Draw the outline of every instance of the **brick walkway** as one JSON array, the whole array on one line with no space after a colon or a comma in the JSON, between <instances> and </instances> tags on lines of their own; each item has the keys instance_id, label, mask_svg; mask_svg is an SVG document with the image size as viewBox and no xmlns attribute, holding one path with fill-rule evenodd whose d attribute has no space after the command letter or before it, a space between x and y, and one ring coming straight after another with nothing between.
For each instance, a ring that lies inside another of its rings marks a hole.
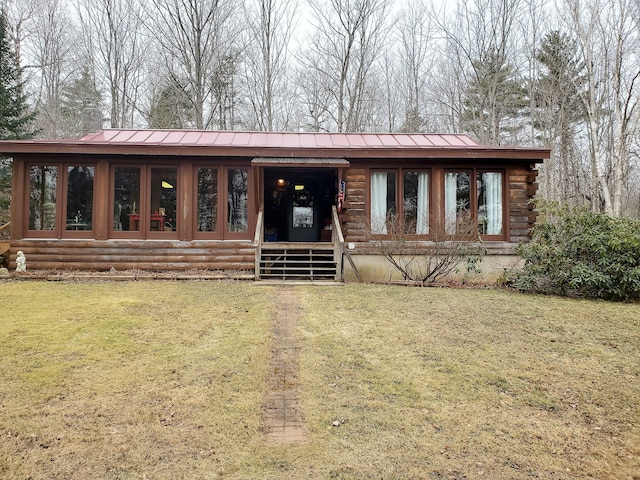
<instances>
[{"instance_id":1,"label":"brick walkway","mask_svg":"<svg viewBox=\"0 0 640 480\"><path fill-rule=\"evenodd\" d=\"M298 407L297 372L298 366L297 362L298 350L296 343L296 327L298 311L295 294L291 288L285 287L279 293L277 317L274 328L274 341L270 366L269 392L265 400L267 436L272 441L283 444L303 441L305 437L303 416Z\"/></svg>"}]
</instances>

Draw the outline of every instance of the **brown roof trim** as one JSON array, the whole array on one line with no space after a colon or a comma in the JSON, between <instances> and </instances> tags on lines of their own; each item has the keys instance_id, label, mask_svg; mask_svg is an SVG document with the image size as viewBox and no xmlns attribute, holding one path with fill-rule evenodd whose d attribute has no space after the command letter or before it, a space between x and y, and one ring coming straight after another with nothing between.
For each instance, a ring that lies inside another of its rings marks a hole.
<instances>
[{"instance_id":1,"label":"brown roof trim","mask_svg":"<svg viewBox=\"0 0 640 480\"><path fill-rule=\"evenodd\" d=\"M298 167L346 167L350 166L350 162L342 158L327 158L325 157L317 158L277 157L256 157L251 160L251 165L262 166Z\"/></svg>"}]
</instances>

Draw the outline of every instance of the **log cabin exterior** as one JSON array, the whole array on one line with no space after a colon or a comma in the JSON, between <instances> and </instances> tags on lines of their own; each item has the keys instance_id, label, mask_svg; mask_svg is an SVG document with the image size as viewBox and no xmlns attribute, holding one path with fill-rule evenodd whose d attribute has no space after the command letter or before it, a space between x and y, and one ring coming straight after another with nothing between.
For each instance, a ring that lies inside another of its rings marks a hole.
<instances>
[{"instance_id":1,"label":"log cabin exterior","mask_svg":"<svg viewBox=\"0 0 640 480\"><path fill-rule=\"evenodd\" d=\"M25 252L29 270L131 270L171 271L196 269L252 272L256 278L350 278L358 269L365 279L379 280L387 274L370 241L387 235L388 213L407 220L407 233L420 241L428 249L436 222L443 222L449 234L456 235L456 222L465 215L472 222L492 259L513 258L516 244L527 241L537 215L530 202L536 191L536 166L549 156L549 149L478 145L465 135L404 134L301 133L152 130L104 130L76 140L0 141L0 153L13 158L10 265L14 269L17 251ZM345 250L351 263L342 265Z\"/></svg>"}]
</instances>

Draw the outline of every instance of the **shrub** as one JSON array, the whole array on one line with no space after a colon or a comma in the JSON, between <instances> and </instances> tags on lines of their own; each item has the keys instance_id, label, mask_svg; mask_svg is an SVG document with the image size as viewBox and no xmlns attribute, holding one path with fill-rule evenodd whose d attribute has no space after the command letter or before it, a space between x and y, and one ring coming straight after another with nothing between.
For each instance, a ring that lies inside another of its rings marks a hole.
<instances>
[{"instance_id":1,"label":"shrub","mask_svg":"<svg viewBox=\"0 0 640 480\"><path fill-rule=\"evenodd\" d=\"M593 213L584 208L572 208L556 203L542 203L538 205L543 220L535 226L531 242L518 246L518 254L524 259L524 267L507 275L507 283L522 291L617 300L626 300L640 297L640 221L626 218L616 218L603 214Z\"/></svg>"}]
</instances>

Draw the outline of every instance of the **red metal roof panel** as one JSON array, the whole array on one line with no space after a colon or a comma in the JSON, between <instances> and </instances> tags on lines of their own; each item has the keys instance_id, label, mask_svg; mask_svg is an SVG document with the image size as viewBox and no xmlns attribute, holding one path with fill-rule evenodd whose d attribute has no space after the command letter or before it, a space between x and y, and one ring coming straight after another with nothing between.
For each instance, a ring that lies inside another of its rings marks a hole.
<instances>
[{"instance_id":1,"label":"red metal roof panel","mask_svg":"<svg viewBox=\"0 0 640 480\"><path fill-rule=\"evenodd\" d=\"M163 143L164 139L169 135L169 131L160 130L158 131L153 131L151 135L145 140L145 144L146 143L156 144Z\"/></svg>"}]
</instances>

